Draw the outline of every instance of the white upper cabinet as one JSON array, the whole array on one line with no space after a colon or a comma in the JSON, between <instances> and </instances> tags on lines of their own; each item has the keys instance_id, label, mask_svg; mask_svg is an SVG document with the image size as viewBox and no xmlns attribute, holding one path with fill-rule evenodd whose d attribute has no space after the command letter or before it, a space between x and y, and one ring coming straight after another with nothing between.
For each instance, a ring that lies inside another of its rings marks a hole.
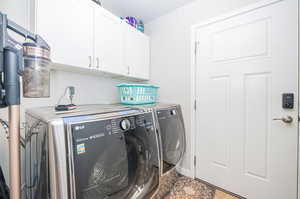
<instances>
[{"instance_id":1,"label":"white upper cabinet","mask_svg":"<svg viewBox=\"0 0 300 199\"><path fill-rule=\"evenodd\" d=\"M49 44L51 48L51 58L54 63L53 68L63 70L92 73L98 70L97 74L114 74L118 76L125 76L137 80L149 80L149 37L127 24L118 17L103 8L91 0L30 0L30 6L31 10L30 15L30 25L31 29L42 36Z\"/></svg>"},{"instance_id":2,"label":"white upper cabinet","mask_svg":"<svg viewBox=\"0 0 300 199\"><path fill-rule=\"evenodd\" d=\"M124 41L124 55L125 65L127 66L128 74L131 77L139 78L147 80L150 78L149 72L150 46L149 37L142 33L138 31L134 28L124 22L123 21Z\"/></svg>"},{"instance_id":3,"label":"white upper cabinet","mask_svg":"<svg viewBox=\"0 0 300 199\"><path fill-rule=\"evenodd\" d=\"M95 55L94 53L95 59L95 65L100 71L123 75L126 74L126 66L124 65L123 50L123 39L121 22L120 18L117 17L101 7L95 4L95 20L94 18L95 24L94 28L95 30L94 43Z\"/></svg>"},{"instance_id":4,"label":"white upper cabinet","mask_svg":"<svg viewBox=\"0 0 300 199\"><path fill-rule=\"evenodd\" d=\"M93 45L93 9L91 1L83 0L36 0L36 32L42 36L48 42L51 47L51 57L53 62L61 64L82 67L88 67L92 65Z\"/></svg>"}]
</instances>

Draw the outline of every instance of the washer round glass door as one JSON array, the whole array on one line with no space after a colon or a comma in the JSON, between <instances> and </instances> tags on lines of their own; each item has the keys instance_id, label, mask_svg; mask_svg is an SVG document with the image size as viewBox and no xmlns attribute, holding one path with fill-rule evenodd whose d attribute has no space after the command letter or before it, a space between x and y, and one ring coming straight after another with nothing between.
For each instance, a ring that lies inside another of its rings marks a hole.
<instances>
[{"instance_id":1,"label":"washer round glass door","mask_svg":"<svg viewBox=\"0 0 300 199\"><path fill-rule=\"evenodd\" d=\"M158 160L157 153L154 146L150 146L152 139L156 139L155 134L148 131L146 126L136 126L135 117L128 118L132 125L129 129L123 130L120 125L123 118L112 120L89 122L71 125L72 133L73 150L74 182L74 188L73 192L76 193L76 199L91 199L108 198L112 199L133 198L143 198L158 185L158 171L156 163Z\"/></svg>"}]
</instances>

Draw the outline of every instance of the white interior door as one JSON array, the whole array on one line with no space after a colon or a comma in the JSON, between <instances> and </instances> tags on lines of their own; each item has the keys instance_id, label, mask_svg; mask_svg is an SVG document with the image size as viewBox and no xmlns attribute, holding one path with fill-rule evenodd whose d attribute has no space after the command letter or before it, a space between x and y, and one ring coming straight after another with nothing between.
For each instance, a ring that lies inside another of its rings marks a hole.
<instances>
[{"instance_id":1,"label":"white interior door","mask_svg":"<svg viewBox=\"0 0 300 199\"><path fill-rule=\"evenodd\" d=\"M268 4L198 28L197 33L198 46L196 70L196 95L197 99L196 130L196 154L197 158L196 177L203 180L249 199L297 199L297 193L298 102L298 0L273 1ZM282 106L282 93L294 93L294 109L284 109ZM294 119L292 123L286 123L280 120L272 119L290 116Z\"/></svg>"}]
</instances>

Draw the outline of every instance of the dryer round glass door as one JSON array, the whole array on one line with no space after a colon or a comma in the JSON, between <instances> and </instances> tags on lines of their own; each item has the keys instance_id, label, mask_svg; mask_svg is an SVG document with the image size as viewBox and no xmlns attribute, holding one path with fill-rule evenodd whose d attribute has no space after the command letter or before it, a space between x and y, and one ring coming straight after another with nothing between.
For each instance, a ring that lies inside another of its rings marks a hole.
<instances>
[{"instance_id":1,"label":"dryer round glass door","mask_svg":"<svg viewBox=\"0 0 300 199\"><path fill-rule=\"evenodd\" d=\"M83 123L71 125L72 133L72 142L73 158L72 160L74 169L73 176L73 188L74 198L79 199L90 199L109 198L113 199L138 198L143 198L158 186L158 165L159 159L158 154L158 144L156 135L153 126L152 118L143 115L143 122L139 123L139 116ZM126 121L126 129L123 121Z\"/></svg>"},{"instance_id":2,"label":"dryer round glass door","mask_svg":"<svg viewBox=\"0 0 300 199\"><path fill-rule=\"evenodd\" d=\"M183 156L185 149L185 131L184 127L183 120L181 120L181 111L175 108L169 108L171 109L158 110L157 112L158 122L159 120L160 131L162 143L162 147L164 167L163 169L164 173L173 168L179 163Z\"/></svg>"}]
</instances>

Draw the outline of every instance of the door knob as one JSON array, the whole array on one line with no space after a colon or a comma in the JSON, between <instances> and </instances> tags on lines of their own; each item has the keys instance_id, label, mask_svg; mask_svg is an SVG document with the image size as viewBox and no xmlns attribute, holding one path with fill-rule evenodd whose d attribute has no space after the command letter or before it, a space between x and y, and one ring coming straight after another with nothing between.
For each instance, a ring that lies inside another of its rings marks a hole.
<instances>
[{"instance_id":1,"label":"door knob","mask_svg":"<svg viewBox=\"0 0 300 199\"><path fill-rule=\"evenodd\" d=\"M100 64L99 57L96 58L97 65L97 69L101 68L100 67Z\"/></svg>"},{"instance_id":2,"label":"door knob","mask_svg":"<svg viewBox=\"0 0 300 199\"><path fill-rule=\"evenodd\" d=\"M92 66L92 56L88 56L89 62L89 66L87 67L91 68Z\"/></svg>"},{"instance_id":3,"label":"door knob","mask_svg":"<svg viewBox=\"0 0 300 199\"><path fill-rule=\"evenodd\" d=\"M277 120L281 121L285 123L288 123L289 124L293 122L293 118L291 116L288 116L280 118L275 118L272 120Z\"/></svg>"}]
</instances>

